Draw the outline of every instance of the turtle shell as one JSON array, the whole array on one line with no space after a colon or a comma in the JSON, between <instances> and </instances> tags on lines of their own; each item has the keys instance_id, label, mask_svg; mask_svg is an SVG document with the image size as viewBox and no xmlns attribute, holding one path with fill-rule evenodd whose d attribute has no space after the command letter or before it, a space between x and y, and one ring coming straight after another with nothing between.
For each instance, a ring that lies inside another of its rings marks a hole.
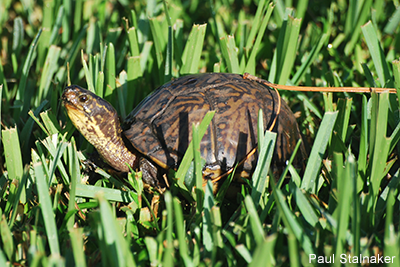
<instances>
[{"instance_id":1,"label":"turtle shell","mask_svg":"<svg viewBox=\"0 0 400 267\"><path fill-rule=\"evenodd\" d=\"M166 169L170 168L177 169L192 137L192 123L200 122L208 111L216 111L212 121L201 141L200 147L201 155L206 162L203 171L204 178L215 178L222 174L246 157L251 150L257 146L257 124L259 108L263 110L264 128L269 129L278 111L278 96L275 91L253 80L244 79L242 75L232 74L210 73L185 76L171 81L160 87L145 99L130 113L125 121L124 133L136 150L161 167ZM282 99L280 112L273 130L278 134L272 165L274 172L280 172L285 165L285 161L289 159L297 142L301 137L295 117L286 103ZM255 168L257 157L257 153L248 158L240 167L242 177L249 177ZM298 163L303 160L305 153L303 144L299 152Z\"/></svg>"}]
</instances>

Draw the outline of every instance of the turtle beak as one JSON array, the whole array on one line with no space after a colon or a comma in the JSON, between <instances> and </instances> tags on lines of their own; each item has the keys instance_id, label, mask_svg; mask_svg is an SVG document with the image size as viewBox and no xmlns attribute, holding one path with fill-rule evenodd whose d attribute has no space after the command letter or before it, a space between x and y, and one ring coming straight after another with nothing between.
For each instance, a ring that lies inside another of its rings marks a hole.
<instances>
[{"instance_id":1,"label":"turtle beak","mask_svg":"<svg viewBox=\"0 0 400 267\"><path fill-rule=\"evenodd\" d=\"M62 94L61 98L63 102L64 105L72 102L72 99L76 97L76 92L75 94L74 86L70 86L66 87Z\"/></svg>"},{"instance_id":2,"label":"turtle beak","mask_svg":"<svg viewBox=\"0 0 400 267\"><path fill-rule=\"evenodd\" d=\"M61 97L63 105L67 110L67 111L72 109L77 110L82 110L82 106L79 102L78 100L79 94L82 89L79 86L73 85L71 86L66 87Z\"/></svg>"}]
</instances>

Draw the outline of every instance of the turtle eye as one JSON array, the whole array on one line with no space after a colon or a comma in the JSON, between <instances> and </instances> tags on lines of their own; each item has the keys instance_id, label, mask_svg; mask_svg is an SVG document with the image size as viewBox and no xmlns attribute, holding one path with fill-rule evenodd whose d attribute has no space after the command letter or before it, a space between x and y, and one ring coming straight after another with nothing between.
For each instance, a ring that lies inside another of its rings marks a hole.
<instances>
[{"instance_id":1,"label":"turtle eye","mask_svg":"<svg viewBox=\"0 0 400 267\"><path fill-rule=\"evenodd\" d=\"M79 102L82 103L86 103L88 100L89 99L87 95L83 95L79 96Z\"/></svg>"}]
</instances>

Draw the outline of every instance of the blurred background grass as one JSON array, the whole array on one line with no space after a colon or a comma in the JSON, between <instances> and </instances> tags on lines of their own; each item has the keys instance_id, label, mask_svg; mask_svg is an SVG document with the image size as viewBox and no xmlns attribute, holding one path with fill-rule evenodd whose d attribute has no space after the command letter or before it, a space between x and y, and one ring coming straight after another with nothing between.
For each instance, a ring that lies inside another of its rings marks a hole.
<instances>
[{"instance_id":1,"label":"blurred background grass","mask_svg":"<svg viewBox=\"0 0 400 267\"><path fill-rule=\"evenodd\" d=\"M266 184L263 195L256 197L251 186L244 189L236 201L225 201L205 191L210 202L196 204L190 196L181 199L173 192L162 195L158 220L149 220L150 195L143 192L141 183L132 176L124 183L99 170L100 180L87 184L87 174L81 171L80 164L93 149L68 121L60 103L60 96L67 83L68 66L72 83L91 89L111 102L123 118L150 92L172 78L190 73L207 72L249 73L279 84L329 86L400 87L399 38L400 9L398 1L371 0L357 1L238 1L228 0L206 1L102 1L98 0L34 1L3 0L0 4L0 78L2 141L0 191L1 223L0 266L17 264L33 266L52 265L84 266L185 265L316 265L316 260L310 263L309 255L336 256L335 265L340 265L340 254L371 256L381 254L396 256L391 266L400 266L399 212L398 141L400 135L398 100L394 94L335 94L280 92L295 113L310 150L308 164L304 174L299 174L289 165L290 182L276 187Z\"/></svg>"}]
</instances>

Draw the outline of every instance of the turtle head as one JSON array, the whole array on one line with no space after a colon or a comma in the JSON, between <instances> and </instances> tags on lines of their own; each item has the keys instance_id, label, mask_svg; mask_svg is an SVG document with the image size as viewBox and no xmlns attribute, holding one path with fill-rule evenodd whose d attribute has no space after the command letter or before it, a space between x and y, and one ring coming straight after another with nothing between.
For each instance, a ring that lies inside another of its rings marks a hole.
<instances>
[{"instance_id":1,"label":"turtle head","mask_svg":"<svg viewBox=\"0 0 400 267\"><path fill-rule=\"evenodd\" d=\"M130 170L125 163L129 164L133 167L135 161L135 157L126 147L122 139L121 133L122 131L117 113L110 103L91 92L76 85L66 87L62 95L62 101L69 117L74 125L85 138L93 145L108 164L118 170L126 172Z\"/></svg>"},{"instance_id":2,"label":"turtle head","mask_svg":"<svg viewBox=\"0 0 400 267\"><path fill-rule=\"evenodd\" d=\"M102 117L105 120L110 121L111 118L118 121L118 117L117 113L110 103L109 103L92 92L86 89L84 89L76 85L66 87L62 95L63 103L71 120L74 124L79 129L82 123L87 123L88 118L97 118L97 121L92 123L102 123Z\"/></svg>"}]
</instances>

